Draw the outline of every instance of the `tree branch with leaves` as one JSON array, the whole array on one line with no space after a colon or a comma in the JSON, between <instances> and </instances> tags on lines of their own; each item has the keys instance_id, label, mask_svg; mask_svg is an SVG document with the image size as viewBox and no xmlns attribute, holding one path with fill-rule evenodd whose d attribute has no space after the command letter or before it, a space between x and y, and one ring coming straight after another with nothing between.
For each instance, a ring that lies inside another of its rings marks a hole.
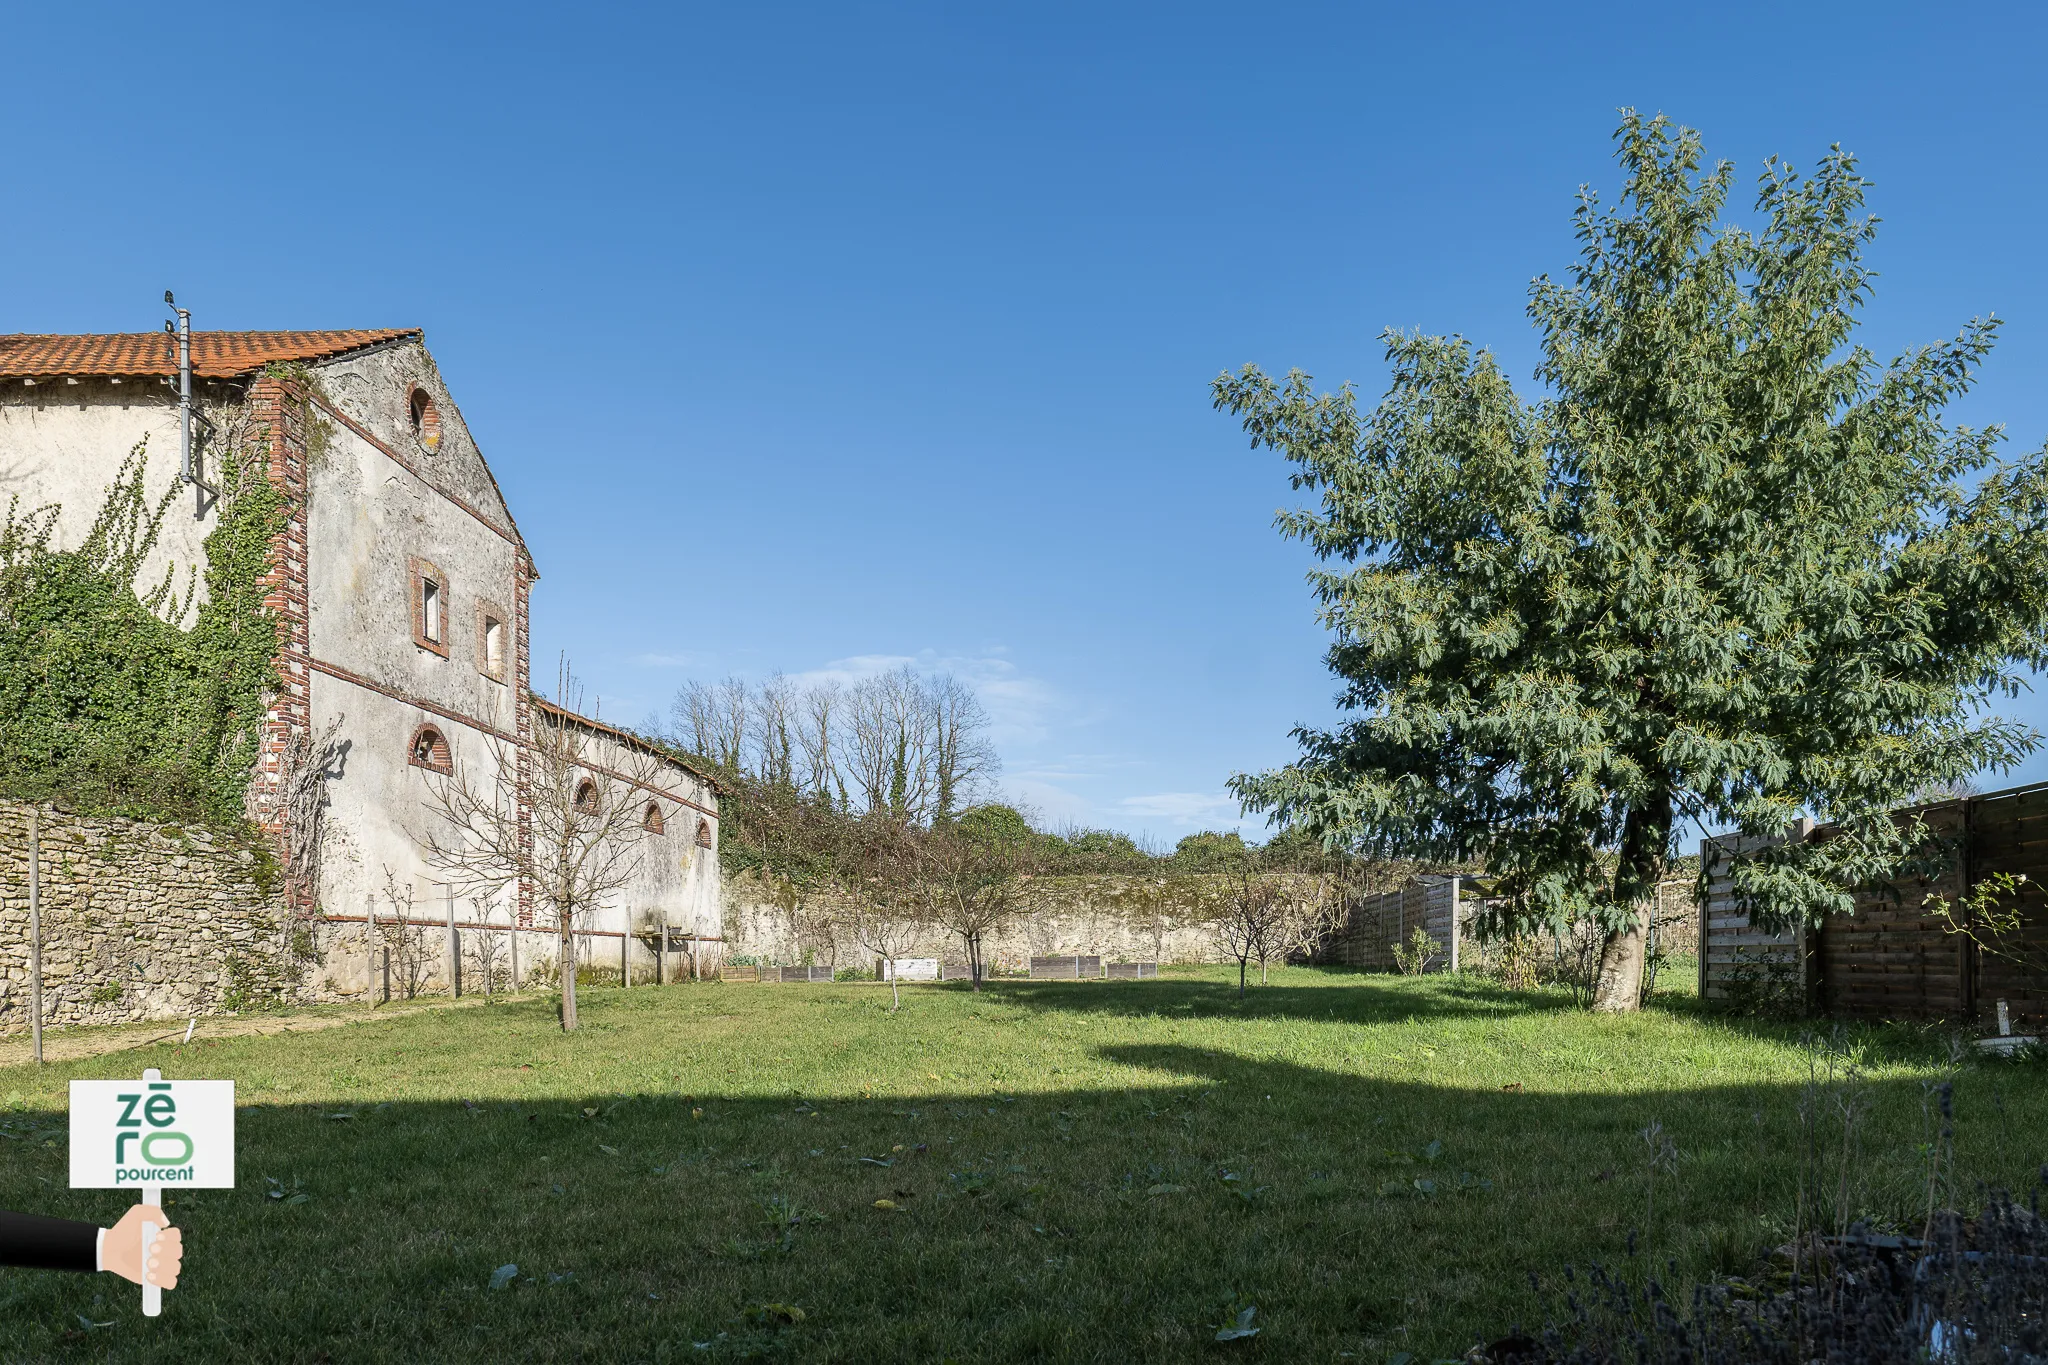
<instances>
[{"instance_id":1,"label":"tree branch with leaves","mask_svg":"<svg viewBox=\"0 0 2048 1365\"><path fill-rule=\"evenodd\" d=\"M1627 186L1614 208L1582 189L1575 219L1582 250L1568 280L1537 279L1527 308L1542 341L1536 397L1519 394L1495 358L1458 337L1385 333L1392 383L1377 405L1362 412L1350 387L1319 394L1299 371L1275 380L1253 366L1215 380L1214 402L1296 466L1292 482L1321 500L1278 521L1327 563L1311 576L1347 718L1333 730L1298 729L1301 758L1282 770L1233 778L1242 801L1356 854L1451 865L1478 859L1499 881L1519 927L1596 925L1603 938L1595 1007L1620 1011L1640 1005L1647 921L1677 833L1689 823L1768 839L1803 814L1836 824L1840 837L1745 852L1731 871L1736 898L1765 926L1853 911L1852 886L1885 877L1917 836L1885 813L1906 794L2013 764L2040 742L2035 731L1980 708L2048 659L2048 461L2000 459L2001 429L1945 426L1943 409L1968 389L1997 332L1992 319L1882 365L1852 339L1873 278L1862 256L1875 231L1856 161L1836 147L1809 177L1773 158L1757 183L1755 229L1723 223L1734 167L1704 164L1697 134L1629 111L1616 136Z\"/></svg>"}]
</instances>

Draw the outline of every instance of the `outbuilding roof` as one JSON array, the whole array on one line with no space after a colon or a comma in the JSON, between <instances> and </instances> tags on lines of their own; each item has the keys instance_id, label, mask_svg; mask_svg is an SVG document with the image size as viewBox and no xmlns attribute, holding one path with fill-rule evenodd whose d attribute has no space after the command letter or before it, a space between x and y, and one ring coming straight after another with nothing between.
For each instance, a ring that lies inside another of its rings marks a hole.
<instances>
[{"instance_id":1,"label":"outbuilding roof","mask_svg":"<svg viewBox=\"0 0 2048 1365\"><path fill-rule=\"evenodd\" d=\"M0 334L0 376L27 378L91 376L157 376L177 373L177 342L166 332L111 334ZM223 378L248 375L272 363L321 361L381 344L423 337L418 328L313 331L196 331L191 334L193 372L200 377Z\"/></svg>"}]
</instances>

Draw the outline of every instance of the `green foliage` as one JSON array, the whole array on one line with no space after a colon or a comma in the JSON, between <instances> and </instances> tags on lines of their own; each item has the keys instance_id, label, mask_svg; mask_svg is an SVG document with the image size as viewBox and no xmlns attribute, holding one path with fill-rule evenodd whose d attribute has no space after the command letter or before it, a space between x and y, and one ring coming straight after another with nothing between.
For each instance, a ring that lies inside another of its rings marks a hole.
<instances>
[{"instance_id":1,"label":"green foliage","mask_svg":"<svg viewBox=\"0 0 2048 1365\"><path fill-rule=\"evenodd\" d=\"M1153 860L1127 834L1108 830L1083 830L1058 840L1061 846L1053 850L1061 862L1078 870L1099 871L1142 871L1148 869Z\"/></svg>"},{"instance_id":2,"label":"green foliage","mask_svg":"<svg viewBox=\"0 0 2048 1365\"><path fill-rule=\"evenodd\" d=\"M171 573L151 589L136 582L180 487L153 501L145 494L146 449L139 444L124 463L84 541L74 550L51 549L55 507L26 513L13 503L0 533L0 789L12 795L150 819L196 820L227 828L240 824L266 689L275 685L276 622L261 600L271 538L283 526L282 496L229 451L217 524L206 540L205 599L199 601L194 574L180 594Z\"/></svg>"},{"instance_id":3,"label":"green foliage","mask_svg":"<svg viewBox=\"0 0 2048 1365\"><path fill-rule=\"evenodd\" d=\"M954 823L963 836L990 844L1020 846L1035 845L1041 837L1017 810L1007 805L990 803L971 807L961 812Z\"/></svg>"},{"instance_id":4,"label":"green foliage","mask_svg":"<svg viewBox=\"0 0 2048 1365\"><path fill-rule=\"evenodd\" d=\"M1426 972L1432 961L1441 955L1440 947L1426 929L1418 926L1412 930L1406 944L1396 943L1391 948L1397 971L1403 975L1420 975Z\"/></svg>"},{"instance_id":5,"label":"green foliage","mask_svg":"<svg viewBox=\"0 0 2048 1365\"><path fill-rule=\"evenodd\" d=\"M1854 160L1836 148L1809 179L1773 159L1759 180L1754 231L1720 223L1734 171L1724 162L1703 173L1697 135L1628 113L1617 135L1627 186L1618 210L1584 196L1575 217L1583 251L1569 281L1537 280L1528 309L1543 341L1538 398L1519 396L1492 356L1458 338L1386 333L1393 383L1377 407L1360 413L1350 388L1319 395L1298 371L1277 382L1253 367L1215 381L1215 401L1297 465L1294 486L1321 493L1321 508L1283 515L1281 528L1336 564L1311 576L1350 716L1334 731L1299 730L1302 758L1283 770L1233 779L1245 803L1369 855L1482 863L1500 877L1517 923L1623 922L1648 893L1685 819L1769 837L1803 812L1839 824L1839 835L1744 855L1733 872L1736 894L1766 924L1853 909L1847 886L1887 873L1917 836L1882 813L1906 794L2012 764L2038 743L2034 732L1978 709L2043 660L2048 627L2048 468L2040 454L2001 464L1999 428L1948 428L1940 418L1992 347L1994 320L1880 366L1852 337L1872 277L1861 256L1874 231Z\"/></svg>"},{"instance_id":6,"label":"green foliage","mask_svg":"<svg viewBox=\"0 0 2048 1365\"><path fill-rule=\"evenodd\" d=\"M1176 846L1171 860L1177 869L1187 872L1214 872L1232 870L1245 864L1252 858L1252 850L1237 832L1222 833L1211 831L1203 831L1183 837Z\"/></svg>"}]
</instances>

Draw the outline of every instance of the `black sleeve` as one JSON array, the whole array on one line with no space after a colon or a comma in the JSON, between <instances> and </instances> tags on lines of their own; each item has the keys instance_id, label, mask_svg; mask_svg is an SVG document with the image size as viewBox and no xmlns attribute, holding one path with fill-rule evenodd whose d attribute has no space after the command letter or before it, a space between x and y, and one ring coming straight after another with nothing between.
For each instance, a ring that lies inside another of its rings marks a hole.
<instances>
[{"instance_id":1,"label":"black sleeve","mask_svg":"<svg viewBox=\"0 0 2048 1365\"><path fill-rule=\"evenodd\" d=\"M93 1272L96 1268L99 1227L94 1224L43 1216L0 1211L0 1266Z\"/></svg>"}]
</instances>

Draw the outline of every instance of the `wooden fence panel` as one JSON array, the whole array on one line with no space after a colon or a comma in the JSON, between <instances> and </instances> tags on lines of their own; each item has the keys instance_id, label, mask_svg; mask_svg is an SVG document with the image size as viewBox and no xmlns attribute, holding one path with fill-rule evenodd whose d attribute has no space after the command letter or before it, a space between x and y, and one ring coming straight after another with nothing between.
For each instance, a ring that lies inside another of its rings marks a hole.
<instances>
[{"instance_id":1,"label":"wooden fence panel","mask_svg":"<svg viewBox=\"0 0 2048 1365\"><path fill-rule=\"evenodd\" d=\"M1747 993L1787 996L1803 1004L1809 990L1804 933L1797 930L1773 934L1758 927L1736 901L1730 878L1734 856L1767 847L1770 841L1738 840L1726 836L1702 841L1701 859L1706 881L1706 893L1698 921L1699 993L1704 998L1725 999ZM1808 825L1802 821L1795 835L1803 838Z\"/></svg>"},{"instance_id":2,"label":"wooden fence panel","mask_svg":"<svg viewBox=\"0 0 2048 1365\"><path fill-rule=\"evenodd\" d=\"M1852 915L1830 917L1817 928L1773 935L1758 930L1734 906L1728 879L1730 848L1715 839L1702 844L1709 879L1700 932L1702 996L1725 998L1766 975L1793 975L1808 1001L1837 1017L1884 1019L1979 1019L1991 1017L1999 999L2007 1000L2016 1026L2037 1027L2048 1015L2048 871L2048 783L1928 805L1898 814L1920 816L1937 841L1928 853L1933 865L1910 870L1883 887L1858 890ZM2024 874L2021 931L2007 948L2019 958L1982 951L1925 910L1929 896L1946 897L1959 906L1970 889L1996 873ZM1794 837L1827 838L1830 831L1801 826Z\"/></svg>"}]
</instances>

